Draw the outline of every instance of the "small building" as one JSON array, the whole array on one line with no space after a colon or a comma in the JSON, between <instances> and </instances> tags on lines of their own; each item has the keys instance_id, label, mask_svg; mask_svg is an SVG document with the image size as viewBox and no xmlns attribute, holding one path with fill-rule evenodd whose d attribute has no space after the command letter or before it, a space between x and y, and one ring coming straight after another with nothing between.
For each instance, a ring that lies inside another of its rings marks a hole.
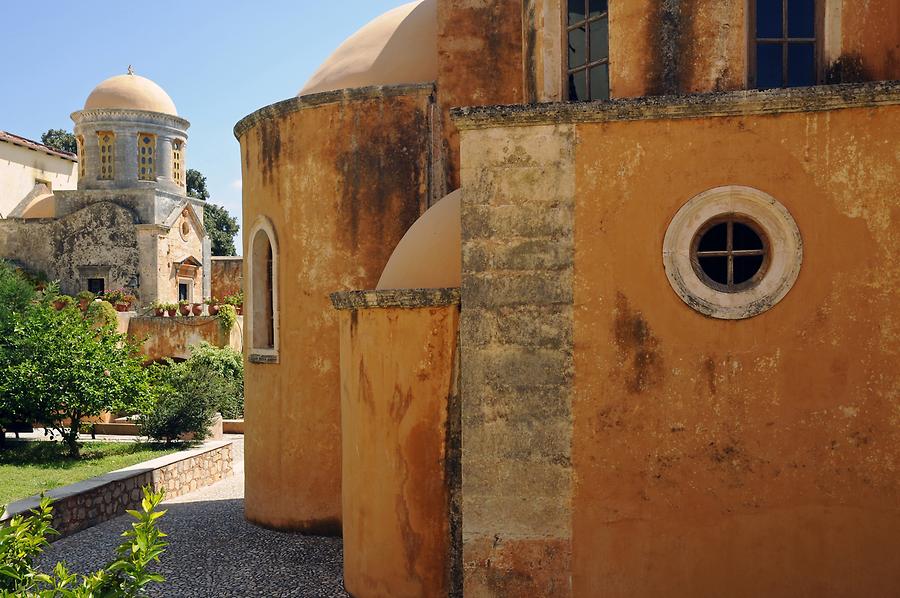
<instances>
[{"instance_id":1,"label":"small building","mask_svg":"<svg viewBox=\"0 0 900 598\"><path fill-rule=\"evenodd\" d=\"M54 149L43 144L5 131L0 131L0 218L8 217L23 200L29 203L34 199L47 196L55 190L59 191L76 189L78 180L78 163L76 155Z\"/></svg>"},{"instance_id":2,"label":"small building","mask_svg":"<svg viewBox=\"0 0 900 598\"><path fill-rule=\"evenodd\" d=\"M94 292L112 288L126 288L135 294L141 306L152 302L199 301L209 296L210 243L203 224L203 202L186 196L186 158L188 121L178 115L174 102L160 86L128 69L130 73L105 80L92 91L81 110L71 114L78 143L77 189L65 190L46 185L22 197L0 223L0 258L12 259L28 269L45 273L50 279L59 280L62 293L73 294L85 289Z\"/></svg>"}]
</instances>

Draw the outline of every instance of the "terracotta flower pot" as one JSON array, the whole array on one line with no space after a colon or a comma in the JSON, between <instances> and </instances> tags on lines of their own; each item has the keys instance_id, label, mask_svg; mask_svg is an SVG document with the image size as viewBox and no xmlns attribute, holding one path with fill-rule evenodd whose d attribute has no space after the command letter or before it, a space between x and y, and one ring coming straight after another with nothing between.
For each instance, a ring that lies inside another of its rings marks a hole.
<instances>
[{"instance_id":1,"label":"terracotta flower pot","mask_svg":"<svg viewBox=\"0 0 900 598\"><path fill-rule=\"evenodd\" d=\"M115 304L115 308L117 312L126 312L130 309L130 304L123 302L118 302Z\"/></svg>"},{"instance_id":2,"label":"terracotta flower pot","mask_svg":"<svg viewBox=\"0 0 900 598\"><path fill-rule=\"evenodd\" d=\"M172 318L176 317L176 315L178 312L177 308L175 309L170 309L166 310L168 317Z\"/></svg>"},{"instance_id":3,"label":"terracotta flower pot","mask_svg":"<svg viewBox=\"0 0 900 598\"><path fill-rule=\"evenodd\" d=\"M219 306L217 305L211 304L209 305L208 306L208 312L209 316L214 316L218 315L219 311Z\"/></svg>"},{"instance_id":4,"label":"terracotta flower pot","mask_svg":"<svg viewBox=\"0 0 900 598\"><path fill-rule=\"evenodd\" d=\"M66 306L66 302L62 301L54 301L53 303L53 307L58 311L62 311Z\"/></svg>"},{"instance_id":5,"label":"terracotta flower pot","mask_svg":"<svg viewBox=\"0 0 900 598\"><path fill-rule=\"evenodd\" d=\"M165 312L166 311L161 308L155 308L155 317L163 317Z\"/></svg>"},{"instance_id":6,"label":"terracotta flower pot","mask_svg":"<svg viewBox=\"0 0 900 598\"><path fill-rule=\"evenodd\" d=\"M237 315L242 315L243 313L243 306L241 305L239 306L235 306L236 314Z\"/></svg>"},{"instance_id":7,"label":"terracotta flower pot","mask_svg":"<svg viewBox=\"0 0 900 598\"><path fill-rule=\"evenodd\" d=\"M179 308L179 313L183 316L187 316L191 315L192 309L191 305L180 305Z\"/></svg>"},{"instance_id":8,"label":"terracotta flower pot","mask_svg":"<svg viewBox=\"0 0 900 598\"><path fill-rule=\"evenodd\" d=\"M92 301L93 300L83 299L82 299L78 301L78 304L79 308L82 312L86 312L88 308Z\"/></svg>"},{"instance_id":9,"label":"terracotta flower pot","mask_svg":"<svg viewBox=\"0 0 900 598\"><path fill-rule=\"evenodd\" d=\"M192 307L192 311L194 316L199 316L202 314L203 308L203 304L199 303L195 303Z\"/></svg>"}]
</instances>

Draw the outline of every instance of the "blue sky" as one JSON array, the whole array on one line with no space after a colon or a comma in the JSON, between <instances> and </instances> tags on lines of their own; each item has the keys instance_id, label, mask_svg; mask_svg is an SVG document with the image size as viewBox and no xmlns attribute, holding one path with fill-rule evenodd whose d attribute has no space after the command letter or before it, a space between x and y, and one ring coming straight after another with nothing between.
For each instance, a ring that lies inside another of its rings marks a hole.
<instances>
[{"instance_id":1,"label":"blue sky","mask_svg":"<svg viewBox=\"0 0 900 598\"><path fill-rule=\"evenodd\" d=\"M73 129L69 114L79 109L94 86L112 75L123 74L131 63L136 73L158 82L174 100L180 114L191 122L187 165L206 174L213 201L223 205L239 218L241 204L239 147L231 132L238 119L266 105L295 95L318 66L343 40L373 18L406 0L255 0L158 0L142 3L107 0L2 0L3 34L0 38L0 54L6 58L0 64L0 129L34 139L50 128Z\"/></svg>"}]
</instances>

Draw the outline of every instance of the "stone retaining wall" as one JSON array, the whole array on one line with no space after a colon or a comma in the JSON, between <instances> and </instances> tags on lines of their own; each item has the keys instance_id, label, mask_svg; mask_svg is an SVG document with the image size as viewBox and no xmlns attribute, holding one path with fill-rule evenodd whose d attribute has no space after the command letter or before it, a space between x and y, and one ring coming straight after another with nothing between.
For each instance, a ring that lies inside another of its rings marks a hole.
<instances>
[{"instance_id":1,"label":"stone retaining wall","mask_svg":"<svg viewBox=\"0 0 900 598\"><path fill-rule=\"evenodd\" d=\"M233 475L233 451L231 442L209 442L199 448L162 457L77 483L57 488L45 494L54 499L53 526L61 534L55 538L64 537L124 514L129 509L139 509L142 497L142 487L150 485L156 491L165 490L166 498L175 498ZM40 501L40 496L34 496L10 504L0 519L0 523L37 507Z\"/></svg>"}]
</instances>

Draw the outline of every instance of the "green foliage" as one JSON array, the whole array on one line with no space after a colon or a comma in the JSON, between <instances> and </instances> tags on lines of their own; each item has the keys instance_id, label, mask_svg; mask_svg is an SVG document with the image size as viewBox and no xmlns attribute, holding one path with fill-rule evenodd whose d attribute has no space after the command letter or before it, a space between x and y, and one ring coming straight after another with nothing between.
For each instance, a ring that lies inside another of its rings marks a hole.
<instances>
[{"instance_id":1,"label":"green foliage","mask_svg":"<svg viewBox=\"0 0 900 598\"><path fill-rule=\"evenodd\" d=\"M40 302L32 303L14 318L13 334L4 340L0 361L0 400L22 410L25 405L33 419L41 421L64 439L72 456L79 455L78 436L81 419L97 416L104 411L139 410L147 404L150 394L148 372L143 368L139 348L115 330L115 311L110 319L103 302L91 304L92 311L103 310L106 319L99 326L94 323L94 313L85 318L78 310L68 309L56 312L44 297Z\"/></svg>"},{"instance_id":2,"label":"green foliage","mask_svg":"<svg viewBox=\"0 0 900 598\"><path fill-rule=\"evenodd\" d=\"M54 306L60 309L71 307L75 301L73 297L66 295L58 295L53 301Z\"/></svg>"},{"instance_id":3,"label":"green foliage","mask_svg":"<svg viewBox=\"0 0 900 598\"><path fill-rule=\"evenodd\" d=\"M74 134L62 129L51 129L41 135L41 143L56 150L73 154L77 154L77 141Z\"/></svg>"},{"instance_id":4,"label":"green foliage","mask_svg":"<svg viewBox=\"0 0 900 598\"><path fill-rule=\"evenodd\" d=\"M118 318L117 313L113 306L107 301L93 301L88 308L85 316L87 320L103 329L107 329L113 331L117 330L118 322Z\"/></svg>"},{"instance_id":5,"label":"green foliage","mask_svg":"<svg viewBox=\"0 0 900 598\"><path fill-rule=\"evenodd\" d=\"M211 252L213 256L233 256L237 255L234 239L240 229L236 218L231 216L225 208L208 202L204 207L204 226L211 240Z\"/></svg>"},{"instance_id":6,"label":"green foliage","mask_svg":"<svg viewBox=\"0 0 900 598\"><path fill-rule=\"evenodd\" d=\"M193 434L196 441L206 439L216 411L228 418L242 417L243 412L243 359L241 354L229 348L218 348L205 343L192 348L192 356L181 364L169 360L163 364L153 366L153 380L159 392L156 406L138 420L142 434L169 444L186 434Z\"/></svg>"},{"instance_id":7,"label":"green foliage","mask_svg":"<svg viewBox=\"0 0 900 598\"><path fill-rule=\"evenodd\" d=\"M242 290L232 295L226 297L223 301L225 305L231 305L237 307L242 306L244 302L244 295Z\"/></svg>"},{"instance_id":8,"label":"green foliage","mask_svg":"<svg viewBox=\"0 0 900 598\"><path fill-rule=\"evenodd\" d=\"M84 290L78 293L75 298L79 301L87 301L91 302L96 299L96 295L89 291Z\"/></svg>"},{"instance_id":9,"label":"green foliage","mask_svg":"<svg viewBox=\"0 0 900 598\"><path fill-rule=\"evenodd\" d=\"M7 263L0 260L0 371L6 368L15 356L11 351L16 323L21 313L28 308L38 296L32 284L23 276L22 272L13 268ZM12 424L27 422L30 417L30 408L6 392L0 380L0 445L4 440L3 430Z\"/></svg>"},{"instance_id":10,"label":"green foliage","mask_svg":"<svg viewBox=\"0 0 900 598\"><path fill-rule=\"evenodd\" d=\"M228 336L230 333L237 320L236 308L231 304L220 305L219 311L217 316L220 329L224 335Z\"/></svg>"},{"instance_id":11,"label":"green foliage","mask_svg":"<svg viewBox=\"0 0 900 598\"><path fill-rule=\"evenodd\" d=\"M186 174L186 188L188 196L201 200L206 201L210 196L207 186L207 179L201 172L195 169L187 169Z\"/></svg>"},{"instance_id":12,"label":"green foliage","mask_svg":"<svg viewBox=\"0 0 900 598\"><path fill-rule=\"evenodd\" d=\"M52 502L46 498L42 499L40 506L28 517L18 516L13 518L8 527L0 528L0 597L69 598L125 598L145 596L148 584L165 582L164 577L149 570L151 564L158 563L168 544L162 539L167 536L158 527L158 521L167 511L158 509L164 493L155 493L145 486L141 509L127 511L136 520L122 535L124 539L116 550L116 558L104 568L92 574L80 576L68 571L64 564L58 563L50 574L34 569L34 561L47 545L47 536L58 533L52 528Z\"/></svg>"}]
</instances>

